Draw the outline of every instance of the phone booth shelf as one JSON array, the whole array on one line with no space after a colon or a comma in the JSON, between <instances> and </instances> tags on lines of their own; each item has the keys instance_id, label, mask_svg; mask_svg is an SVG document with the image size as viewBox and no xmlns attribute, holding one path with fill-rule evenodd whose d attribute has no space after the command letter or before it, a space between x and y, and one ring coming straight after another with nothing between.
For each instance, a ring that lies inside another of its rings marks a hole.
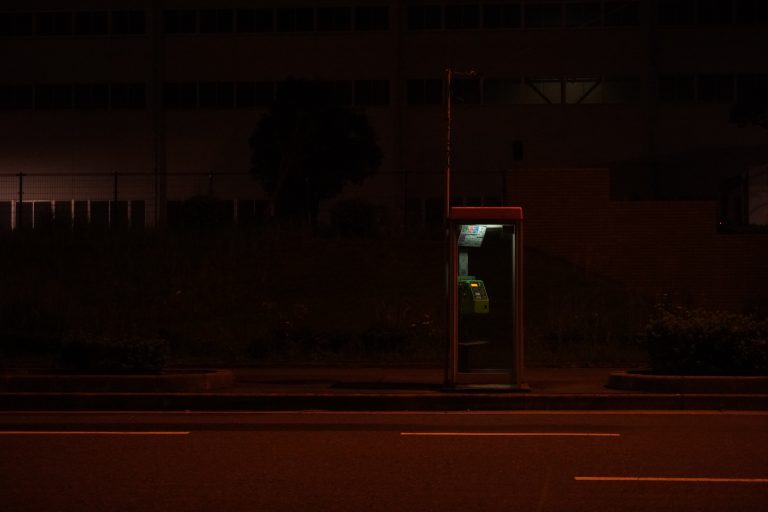
<instances>
[{"instance_id":1,"label":"phone booth shelf","mask_svg":"<svg viewBox=\"0 0 768 512\"><path fill-rule=\"evenodd\" d=\"M521 207L451 207L448 216L449 242L448 269L448 356L446 361L445 386L453 389L506 390L530 390L523 379L523 295L522 291L523 239L523 211Z\"/></svg>"}]
</instances>

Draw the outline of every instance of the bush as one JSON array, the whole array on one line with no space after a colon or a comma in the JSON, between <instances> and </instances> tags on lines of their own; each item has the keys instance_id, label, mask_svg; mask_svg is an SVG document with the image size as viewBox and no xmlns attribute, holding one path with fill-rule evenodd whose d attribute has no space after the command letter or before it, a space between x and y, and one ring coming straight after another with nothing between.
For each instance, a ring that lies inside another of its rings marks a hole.
<instances>
[{"instance_id":1,"label":"bush","mask_svg":"<svg viewBox=\"0 0 768 512\"><path fill-rule=\"evenodd\" d=\"M166 341L160 338L150 338L134 336L122 337L111 337L80 333L66 336L61 345L59 360L62 367L71 370L85 372L130 373L153 373L160 372L166 365L168 353L168 345Z\"/></svg>"},{"instance_id":2,"label":"bush","mask_svg":"<svg viewBox=\"0 0 768 512\"><path fill-rule=\"evenodd\" d=\"M38 304L26 302L15 302L8 304L0 304L0 354L7 355L42 355L54 351L61 339L61 335L65 322L50 310Z\"/></svg>"},{"instance_id":3,"label":"bush","mask_svg":"<svg viewBox=\"0 0 768 512\"><path fill-rule=\"evenodd\" d=\"M330 220L333 233L345 237L375 237L379 232L379 220L376 208L373 204L368 201L361 199L345 199L337 202L330 208Z\"/></svg>"},{"instance_id":4,"label":"bush","mask_svg":"<svg viewBox=\"0 0 768 512\"><path fill-rule=\"evenodd\" d=\"M751 317L732 313L675 307L660 307L646 328L644 339L653 371L662 374L699 375L768 375L768 323Z\"/></svg>"}]
</instances>

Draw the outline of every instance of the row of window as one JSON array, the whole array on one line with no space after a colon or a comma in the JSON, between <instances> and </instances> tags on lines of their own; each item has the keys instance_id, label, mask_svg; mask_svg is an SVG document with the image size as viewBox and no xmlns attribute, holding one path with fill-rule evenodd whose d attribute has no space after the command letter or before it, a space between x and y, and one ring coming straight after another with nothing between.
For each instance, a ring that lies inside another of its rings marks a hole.
<instances>
[{"instance_id":1,"label":"row of window","mask_svg":"<svg viewBox=\"0 0 768 512\"><path fill-rule=\"evenodd\" d=\"M88 84L24 84L0 85L0 110L39 110L62 109L93 110L128 110L145 109L147 102L147 92L145 83L92 83ZM274 100L276 81L250 81L246 82L166 82L163 87L163 105L169 109L248 109L268 106ZM364 106L389 105L389 82L385 80L358 80L354 81L328 81L318 82L326 101L334 104Z\"/></svg>"},{"instance_id":2,"label":"row of window","mask_svg":"<svg viewBox=\"0 0 768 512\"><path fill-rule=\"evenodd\" d=\"M576 104L629 103L639 101L643 95L642 81L635 77L588 77L548 78L530 77L526 78L458 78L453 81L451 101L456 104L478 105L531 104ZM147 100L146 86L142 83L74 84L0 85L0 110L59 109L100 110L132 110L145 108ZM274 100L277 83L272 81L224 82L170 82L163 85L163 106L171 110L210 109L249 109L266 107ZM696 102L764 101L768 96L768 75L714 75L662 75L658 81L658 99L663 102ZM388 80L317 81L327 103L349 106L385 106L390 104L390 86ZM406 80L405 88L407 105L441 105L445 100L445 87L442 79Z\"/></svg>"},{"instance_id":3,"label":"row of window","mask_svg":"<svg viewBox=\"0 0 768 512\"><path fill-rule=\"evenodd\" d=\"M642 2L636 0L546 1L476 3L430 3L409 5L406 10L405 26L411 30L495 29L615 26L631 26L640 24ZM389 30L390 12L388 5L365 5L361 6L283 7L195 9L165 10L162 15L162 27L166 34L193 34L280 32ZM37 34L45 36L66 35L144 34L146 30L145 12L140 10L124 11L50 12L34 13L24 12L0 13L0 36ZM768 2L761 0L660 0L658 4L657 21L666 26L701 24L705 25L738 23L743 24L768 23Z\"/></svg>"},{"instance_id":4,"label":"row of window","mask_svg":"<svg viewBox=\"0 0 768 512\"><path fill-rule=\"evenodd\" d=\"M127 11L63 12L52 12L32 13L26 12L0 13L0 36L23 36L36 34L44 36L75 35L104 35L108 34L127 35L144 34L146 31L145 12L140 10L125 10Z\"/></svg>"},{"instance_id":5,"label":"row of window","mask_svg":"<svg viewBox=\"0 0 768 512\"><path fill-rule=\"evenodd\" d=\"M659 77L658 92L660 101L677 103L688 102L729 102L735 100L747 102L757 101L762 102L768 100L768 75L754 74L735 75L725 74L713 74L711 75L672 75Z\"/></svg>"},{"instance_id":6,"label":"row of window","mask_svg":"<svg viewBox=\"0 0 768 512\"><path fill-rule=\"evenodd\" d=\"M42 84L34 85L24 84L0 85L0 110L23 110L36 109L40 110L61 109L99 110L103 109L124 110L131 110L144 109L146 105L146 86L142 83L97 83L93 84Z\"/></svg>"}]
</instances>

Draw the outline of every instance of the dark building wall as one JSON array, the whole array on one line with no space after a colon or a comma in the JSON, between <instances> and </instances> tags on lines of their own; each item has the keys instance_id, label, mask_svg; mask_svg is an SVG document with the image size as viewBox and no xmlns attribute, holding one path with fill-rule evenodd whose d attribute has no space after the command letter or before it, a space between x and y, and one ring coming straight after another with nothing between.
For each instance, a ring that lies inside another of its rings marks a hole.
<instances>
[{"instance_id":1,"label":"dark building wall","mask_svg":"<svg viewBox=\"0 0 768 512\"><path fill-rule=\"evenodd\" d=\"M665 300L697 306L737 309L768 309L768 236L720 234L717 228L717 204L713 201L610 201L607 171L599 169L527 169L517 171L509 178L510 196L515 203L523 206L525 213L525 244L571 261L588 271L617 280L657 301Z\"/></svg>"},{"instance_id":2,"label":"dark building wall","mask_svg":"<svg viewBox=\"0 0 768 512\"><path fill-rule=\"evenodd\" d=\"M483 84L483 101L466 104L454 98L454 169L459 173L478 173L475 180L465 180L457 195L500 195L499 180L484 176L519 167L608 167L625 190L621 197L714 197L720 181L768 159L764 130L738 127L728 122L732 99L704 98L701 77L727 75L737 92L739 77L768 74L766 22L760 18L753 23L704 24L686 21L676 24L660 23L657 13L664 0L627 2L638 6L636 22L626 26L603 24L597 26L494 29L490 28L421 30L409 28L408 8L421 2L362 0L343 2L319 0L308 2L168 0L161 2L97 2L84 0L4 2L0 12L70 12L142 10L146 26L140 34L2 36L4 70L0 85L103 84L141 83L146 94L141 109L94 111L75 109L3 110L0 114L0 172L100 171L151 172L153 168L153 33L166 10L256 7L389 6L388 29L291 32L161 33L162 86L169 83L277 81L290 77L336 81L387 80L390 100L385 105L365 106L385 154L381 175L358 190L384 199L414 194L423 198L441 193L440 174L445 162L445 117L444 90L432 105L412 105L408 92L409 80L442 80L447 64L459 71L478 70ZM247 108L183 107L164 110L168 172L230 172L248 170L247 138L265 106ZM630 79L633 91L615 89L600 99L574 103L568 80L597 80ZM527 98L508 104L488 99L490 81L518 79ZM566 102L529 104L538 100L527 81L557 79ZM691 78L692 97L665 99L659 89L668 76ZM401 172L434 173L432 178L409 179L405 191ZM741 158L712 159L712 151L742 154ZM512 149L517 142L523 145L523 160L515 160ZM601 2L611 10L623 2ZM578 2L554 2L565 7ZM484 5L491 2L461 2Z\"/></svg>"}]
</instances>

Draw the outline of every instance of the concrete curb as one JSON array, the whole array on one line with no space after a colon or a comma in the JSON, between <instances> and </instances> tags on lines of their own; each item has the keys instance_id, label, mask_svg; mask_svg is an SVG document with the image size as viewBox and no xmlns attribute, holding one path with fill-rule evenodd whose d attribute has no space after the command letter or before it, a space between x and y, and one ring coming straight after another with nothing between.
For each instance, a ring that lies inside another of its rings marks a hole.
<instances>
[{"instance_id":1,"label":"concrete curb","mask_svg":"<svg viewBox=\"0 0 768 512\"><path fill-rule=\"evenodd\" d=\"M92 393L163 392L167 393L180 392L207 392L230 387L234 384L234 373L228 369L211 370L207 369L173 369L157 374L58 374L47 371L32 370L23 372L13 372L0 375L0 390L11 392L41 392L45 394L55 389L60 392L75 392Z\"/></svg>"},{"instance_id":2,"label":"concrete curb","mask_svg":"<svg viewBox=\"0 0 768 512\"><path fill-rule=\"evenodd\" d=\"M615 389L661 393L692 394L768 394L768 376L698 376L660 375L638 372L627 371L610 373L607 387Z\"/></svg>"},{"instance_id":3,"label":"concrete curb","mask_svg":"<svg viewBox=\"0 0 768 512\"><path fill-rule=\"evenodd\" d=\"M768 394L722 394L700 395L668 394L590 394L558 395L453 393L411 394L386 393L380 394L328 394L320 393L298 394L250 394L176 393L0 393L0 410L10 411L33 410L58 411L75 410L125 411L273 411L323 410L330 411L452 411L475 410L503 411L520 410L764 410L768 410Z\"/></svg>"}]
</instances>

